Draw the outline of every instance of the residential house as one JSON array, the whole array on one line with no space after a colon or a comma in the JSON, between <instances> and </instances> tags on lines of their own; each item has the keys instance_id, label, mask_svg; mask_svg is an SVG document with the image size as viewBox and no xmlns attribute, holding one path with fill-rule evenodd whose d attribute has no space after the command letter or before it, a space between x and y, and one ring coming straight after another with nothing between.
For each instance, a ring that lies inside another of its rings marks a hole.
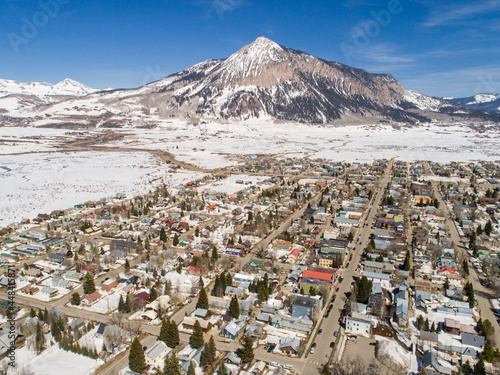
<instances>
[{"instance_id":1,"label":"residential house","mask_svg":"<svg viewBox=\"0 0 500 375\"><path fill-rule=\"evenodd\" d=\"M345 330L347 332L364 336L369 338L371 335L371 328L374 324L372 320L368 315L361 314L357 312L353 312L346 317Z\"/></svg>"},{"instance_id":2,"label":"residential house","mask_svg":"<svg viewBox=\"0 0 500 375\"><path fill-rule=\"evenodd\" d=\"M101 298L101 294L97 291L93 292L93 293L86 295L85 294L81 296L81 303L85 305L91 306L94 303L100 298Z\"/></svg>"},{"instance_id":3,"label":"residential house","mask_svg":"<svg viewBox=\"0 0 500 375\"><path fill-rule=\"evenodd\" d=\"M236 322L232 320L225 325L220 332L220 336L233 340L237 339L241 334L243 332L244 322L236 323Z\"/></svg>"},{"instance_id":4,"label":"residential house","mask_svg":"<svg viewBox=\"0 0 500 375\"><path fill-rule=\"evenodd\" d=\"M315 298L307 296L303 296L299 295L301 296L297 296L291 307L291 316L296 317L307 316L312 319L315 313L319 311L319 300Z\"/></svg>"},{"instance_id":5,"label":"residential house","mask_svg":"<svg viewBox=\"0 0 500 375\"><path fill-rule=\"evenodd\" d=\"M146 364L152 368L158 367L162 369L164 365L165 357L169 354L172 349L167 346L163 341L158 340L158 341L143 354L145 354Z\"/></svg>"}]
</instances>

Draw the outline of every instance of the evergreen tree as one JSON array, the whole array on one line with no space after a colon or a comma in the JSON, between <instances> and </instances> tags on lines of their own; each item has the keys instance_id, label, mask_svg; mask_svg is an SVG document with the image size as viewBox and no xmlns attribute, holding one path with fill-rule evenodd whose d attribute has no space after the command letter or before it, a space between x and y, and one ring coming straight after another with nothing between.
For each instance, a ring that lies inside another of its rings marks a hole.
<instances>
[{"instance_id":1,"label":"evergreen tree","mask_svg":"<svg viewBox=\"0 0 500 375\"><path fill-rule=\"evenodd\" d=\"M174 235L173 244L173 246L177 246L179 243L179 239L177 233Z\"/></svg>"},{"instance_id":2,"label":"evergreen tree","mask_svg":"<svg viewBox=\"0 0 500 375\"><path fill-rule=\"evenodd\" d=\"M430 329L431 332L435 332L435 323L433 322Z\"/></svg>"},{"instance_id":3,"label":"evergreen tree","mask_svg":"<svg viewBox=\"0 0 500 375\"><path fill-rule=\"evenodd\" d=\"M204 309L208 309L209 305L208 298L205 288L201 288L200 291L198 298L198 301L196 307L199 308Z\"/></svg>"},{"instance_id":4,"label":"evergreen tree","mask_svg":"<svg viewBox=\"0 0 500 375\"><path fill-rule=\"evenodd\" d=\"M467 282L464 288L466 295L467 296L470 308L473 308L475 304L475 298L474 289L472 284L473 283Z\"/></svg>"},{"instance_id":5,"label":"evergreen tree","mask_svg":"<svg viewBox=\"0 0 500 375\"><path fill-rule=\"evenodd\" d=\"M216 274L214 281L214 285L212 289L211 294L213 296L217 296L217 289L221 287L220 286L219 275Z\"/></svg>"},{"instance_id":6,"label":"evergreen tree","mask_svg":"<svg viewBox=\"0 0 500 375\"><path fill-rule=\"evenodd\" d=\"M229 315L235 319L238 319L240 315L240 310L238 300L239 299L235 296L234 295L230 302L229 309Z\"/></svg>"},{"instance_id":7,"label":"evergreen tree","mask_svg":"<svg viewBox=\"0 0 500 375\"><path fill-rule=\"evenodd\" d=\"M490 340L488 339L487 338L483 351L480 356L483 360L492 363L495 357L495 352L492 344Z\"/></svg>"},{"instance_id":8,"label":"evergreen tree","mask_svg":"<svg viewBox=\"0 0 500 375\"><path fill-rule=\"evenodd\" d=\"M449 280L448 277L447 277L443 286L444 290L448 290L450 286Z\"/></svg>"},{"instance_id":9,"label":"evergreen tree","mask_svg":"<svg viewBox=\"0 0 500 375\"><path fill-rule=\"evenodd\" d=\"M486 373L484 361L481 357L474 367L473 371L473 375L486 375Z\"/></svg>"},{"instance_id":10,"label":"evergreen tree","mask_svg":"<svg viewBox=\"0 0 500 375\"><path fill-rule=\"evenodd\" d=\"M124 267L125 273L125 274L129 274L130 272L130 264L128 258L127 260L126 258Z\"/></svg>"},{"instance_id":11,"label":"evergreen tree","mask_svg":"<svg viewBox=\"0 0 500 375\"><path fill-rule=\"evenodd\" d=\"M166 345L168 338L170 321L165 321L167 320L163 319L162 322L159 335L159 340L163 341Z\"/></svg>"},{"instance_id":12,"label":"evergreen tree","mask_svg":"<svg viewBox=\"0 0 500 375\"><path fill-rule=\"evenodd\" d=\"M197 349L204 345L204 341L203 332L200 324L198 320L196 320L194 324L193 331L189 341L191 347L195 349Z\"/></svg>"},{"instance_id":13,"label":"evergreen tree","mask_svg":"<svg viewBox=\"0 0 500 375\"><path fill-rule=\"evenodd\" d=\"M218 252L216 247L214 246L212 250L212 252L211 257L212 261L217 261L218 257Z\"/></svg>"},{"instance_id":14,"label":"evergreen tree","mask_svg":"<svg viewBox=\"0 0 500 375\"><path fill-rule=\"evenodd\" d=\"M199 237L199 227L196 227L195 232L195 236L198 237Z\"/></svg>"},{"instance_id":15,"label":"evergreen tree","mask_svg":"<svg viewBox=\"0 0 500 375\"><path fill-rule=\"evenodd\" d=\"M192 361L191 361L187 372L186 375L195 375L195 369Z\"/></svg>"},{"instance_id":16,"label":"evergreen tree","mask_svg":"<svg viewBox=\"0 0 500 375\"><path fill-rule=\"evenodd\" d=\"M369 296L370 298L372 287L372 281L368 280L369 279L365 276L361 276L363 277L357 279L356 282L356 299L358 303L367 303Z\"/></svg>"},{"instance_id":17,"label":"evergreen tree","mask_svg":"<svg viewBox=\"0 0 500 375\"><path fill-rule=\"evenodd\" d=\"M424 320L422 316L423 315L419 315L417 318L416 324L417 322L417 328L419 331L423 329L424 325Z\"/></svg>"},{"instance_id":18,"label":"evergreen tree","mask_svg":"<svg viewBox=\"0 0 500 375\"><path fill-rule=\"evenodd\" d=\"M168 240L168 238L164 228L161 228L160 235L160 240L163 242L167 242Z\"/></svg>"},{"instance_id":19,"label":"evergreen tree","mask_svg":"<svg viewBox=\"0 0 500 375\"><path fill-rule=\"evenodd\" d=\"M165 359L164 375L180 375L182 374L180 369L178 357L176 355L175 351L172 351L172 354L167 356Z\"/></svg>"},{"instance_id":20,"label":"evergreen tree","mask_svg":"<svg viewBox=\"0 0 500 375\"><path fill-rule=\"evenodd\" d=\"M489 236L493 230L492 223L490 219L486 224L484 230L485 234Z\"/></svg>"},{"instance_id":21,"label":"evergreen tree","mask_svg":"<svg viewBox=\"0 0 500 375\"><path fill-rule=\"evenodd\" d=\"M130 313L132 310L132 304L130 298L130 294L127 294L125 302L124 311L126 313Z\"/></svg>"},{"instance_id":22,"label":"evergreen tree","mask_svg":"<svg viewBox=\"0 0 500 375\"><path fill-rule=\"evenodd\" d=\"M232 276L230 272L227 272L226 275L226 285L228 286L232 286L233 284L233 280Z\"/></svg>"},{"instance_id":23,"label":"evergreen tree","mask_svg":"<svg viewBox=\"0 0 500 375\"><path fill-rule=\"evenodd\" d=\"M200 289L205 287L204 286L203 278L200 276L199 279L199 283L198 281L199 287Z\"/></svg>"},{"instance_id":24,"label":"evergreen tree","mask_svg":"<svg viewBox=\"0 0 500 375\"><path fill-rule=\"evenodd\" d=\"M176 272L179 274L183 273L182 272L182 263L179 263L177 267L176 268Z\"/></svg>"},{"instance_id":25,"label":"evergreen tree","mask_svg":"<svg viewBox=\"0 0 500 375\"><path fill-rule=\"evenodd\" d=\"M32 318L36 317L37 314L36 313L35 309L31 308L30 311L29 316Z\"/></svg>"},{"instance_id":26,"label":"evergreen tree","mask_svg":"<svg viewBox=\"0 0 500 375\"><path fill-rule=\"evenodd\" d=\"M80 294L79 296L78 292L74 292L71 296L71 304L74 305L80 305Z\"/></svg>"},{"instance_id":27,"label":"evergreen tree","mask_svg":"<svg viewBox=\"0 0 500 375\"><path fill-rule=\"evenodd\" d=\"M462 365L462 370L464 375L470 375L472 369L471 365L468 359L465 364Z\"/></svg>"},{"instance_id":28,"label":"evergreen tree","mask_svg":"<svg viewBox=\"0 0 500 375\"><path fill-rule=\"evenodd\" d=\"M243 339L243 347L240 353L240 357L243 363L247 363L251 362L254 358L253 344L252 340L250 336L244 336Z\"/></svg>"},{"instance_id":29,"label":"evergreen tree","mask_svg":"<svg viewBox=\"0 0 500 375\"><path fill-rule=\"evenodd\" d=\"M403 269L406 271L409 271L411 267L411 265L410 261L411 261L410 257L410 252L411 251L407 250L405 258L403 265Z\"/></svg>"},{"instance_id":30,"label":"evergreen tree","mask_svg":"<svg viewBox=\"0 0 500 375\"><path fill-rule=\"evenodd\" d=\"M179 336L178 327L175 321L170 321L170 319L169 318L167 325L167 339L166 343L168 347L174 348L178 346L180 340Z\"/></svg>"},{"instance_id":31,"label":"evergreen tree","mask_svg":"<svg viewBox=\"0 0 500 375\"><path fill-rule=\"evenodd\" d=\"M143 349L138 337L135 337L131 345L129 355L129 366L130 370L135 372L142 373L146 366L145 357Z\"/></svg>"},{"instance_id":32,"label":"evergreen tree","mask_svg":"<svg viewBox=\"0 0 500 375\"><path fill-rule=\"evenodd\" d=\"M419 375L426 375L427 373L424 367L422 366L421 366L419 371L418 374Z\"/></svg>"},{"instance_id":33,"label":"evergreen tree","mask_svg":"<svg viewBox=\"0 0 500 375\"><path fill-rule=\"evenodd\" d=\"M267 288L264 286L266 285L261 285L258 290L258 298L260 302L261 302L265 301L268 297L269 294Z\"/></svg>"},{"instance_id":34,"label":"evergreen tree","mask_svg":"<svg viewBox=\"0 0 500 375\"><path fill-rule=\"evenodd\" d=\"M328 363L325 363L323 366L321 373L321 375L330 375L330 371Z\"/></svg>"},{"instance_id":35,"label":"evergreen tree","mask_svg":"<svg viewBox=\"0 0 500 375\"><path fill-rule=\"evenodd\" d=\"M84 294L91 294L96 291L94 279L92 275L88 272L87 272L84 277L83 280L83 286Z\"/></svg>"},{"instance_id":36,"label":"evergreen tree","mask_svg":"<svg viewBox=\"0 0 500 375\"><path fill-rule=\"evenodd\" d=\"M211 366L215 360L216 356L216 350L215 341L213 337L214 336L211 336L209 342L205 344L204 348L201 354L200 362L200 366L205 370Z\"/></svg>"},{"instance_id":37,"label":"evergreen tree","mask_svg":"<svg viewBox=\"0 0 500 375\"><path fill-rule=\"evenodd\" d=\"M441 329L442 331L440 323L437 324L436 333L441 333Z\"/></svg>"},{"instance_id":38,"label":"evergreen tree","mask_svg":"<svg viewBox=\"0 0 500 375\"><path fill-rule=\"evenodd\" d=\"M37 322L36 330L35 335L35 349L37 353L38 354L40 354L42 352L45 342L45 338L41 327L40 322Z\"/></svg>"},{"instance_id":39,"label":"evergreen tree","mask_svg":"<svg viewBox=\"0 0 500 375\"><path fill-rule=\"evenodd\" d=\"M462 266L463 264L463 270L466 276L469 276L469 268L468 263L466 259L464 259Z\"/></svg>"},{"instance_id":40,"label":"evergreen tree","mask_svg":"<svg viewBox=\"0 0 500 375\"><path fill-rule=\"evenodd\" d=\"M224 363L225 362L221 362L217 371L217 375L228 375L228 370Z\"/></svg>"},{"instance_id":41,"label":"evergreen tree","mask_svg":"<svg viewBox=\"0 0 500 375\"><path fill-rule=\"evenodd\" d=\"M430 325L429 320L427 317L424 324L424 329L425 331L429 331L430 329Z\"/></svg>"},{"instance_id":42,"label":"evergreen tree","mask_svg":"<svg viewBox=\"0 0 500 375\"><path fill-rule=\"evenodd\" d=\"M226 278L224 273L222 273L219 277L219 279L221 290L220 296L222 296L224 295L226 290L227 284Z\"/></svg>"},{"instance_id":43,"label":"evergreen tree","mask_svg":"<svg viewBox=\"0 0 500 375\"><path fill-rule=\"evenodd\" d=\"M149 295L149 301L152 302L157 299L158 295L158 294L154 285L153 285L150 290Z\"/></svg>"}]
</instances>

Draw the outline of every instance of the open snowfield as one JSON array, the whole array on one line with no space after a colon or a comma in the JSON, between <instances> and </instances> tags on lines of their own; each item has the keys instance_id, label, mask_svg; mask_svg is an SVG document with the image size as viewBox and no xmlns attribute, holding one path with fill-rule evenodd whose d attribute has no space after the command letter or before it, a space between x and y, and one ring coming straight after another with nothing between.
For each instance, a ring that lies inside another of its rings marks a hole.
<instances>
[{"instance_id":1,"label":"open snowfield","mask_svg":"<svg viewBox=\"0 0 500 375\"><path fill-rule=\"evenodd\" d=\"M122 193L129 195L140 194L150 190L157 183L163 182L174 185L197 176L192 173L182 173L166 174L168 166L147 153L142 152L124 153L101 153L84 152L80 153L48 153L1 156L0 165L9 169L0 169L0 222L0 227L19 220L25 217L32 218L39 213L48 213L56 209L65 209L88 200L96 200Z\"/></svg>"},{"instance_id":2,"label":"open snowfield","mask_svg":"<svg viewBox=\"0 0 500 375\"><path fill-rule=\"evenodd\" d=\"M7 374L15 375L29 373L21 371L28 368L33 374L40 375L68 374L75 375L83 375L88 374L98 366L98 363L103 363L88 357L59 349L58 345L54 345L45 350L37 356L35 352L26 346L20 349L16 350L16 362L20 367L13 369L10 366Z\"/></svg>"},{"instance_id":3,"label":"open snowfield","mask_svg":"<svg viewBox=\"0 0 500 375\"><path fill-rule=\"evenodd\" d=\"M205 185L197 190L203 191L209 193L220 193L233 194L250 186L255 185L259 182L267 179L270 177L264 176L235 175L231 175L231 176L227 178L222 180L218 180L212 183ZM263 190L272 186L272 184L263 184L259 185ZM237 181L244 182L242 183L237 183Z\"/></svg>"},{"instance_id":4,"label":"open snowfield","mask_svg":"<svg viewBox=\"0 0 500 375\"><path fill-rule=\"evenodd\" d=\"M156 129L127 129L121 131L131 134L113 145L166 150L175 156L199 166L214 166L217 159L224 158L219 167L234 163L234 155L265 154L320 157L334 160L357 161L370 161L375 159L395 157L404 160L463 161L483 159L488 160L500 159L500 135L493 130L479 134L464 126L425 124L418 127L397 129L389 125L332 126L314 126L299 124L275 124L255 121L225 124L211 123L193 126L178 121L162 125ZM199 159L206 156L205 160Z\"/></svg>"},{"instance_id":5,"label":"open snowfield","mask_svg":"<svg viewBox=\"0 0 500 375\"><path fill-rule=\"evenodd\" d=\"M235 165L242 162L246 155L255 154L276 155L282 157L304 157L323 158L335 161L362 162L382 158L398 158L404 160L431 160L440 162L478 160L500 160L500 133L487 129L480 134L467 127L456 125L443 126L426 124L418 127L396 129L389 125L337 126L312 126L300 124L275 124L263 121L258 121L223 124L212 123L192 125L176 120L162 123L157 129L113 129L124 136L105 145L118 152L62 152L56 147L64 141L75 140L82 134L93 135L105 130L97 130L76 132L56 129L4 127L0 129L0 227L25 218L33 218L39 213L68 208L85 201L114 196L118 193L129 195L140 194L150 190L154 184L164 183L172 186L202 177L204 173L187 171L166 174L169 166L147 152L118 151L118 147L169 151L175 157L200 167L213 169ZM232 193L244 187L228 180L205 188Z\"/></svg>"}]
</instances>

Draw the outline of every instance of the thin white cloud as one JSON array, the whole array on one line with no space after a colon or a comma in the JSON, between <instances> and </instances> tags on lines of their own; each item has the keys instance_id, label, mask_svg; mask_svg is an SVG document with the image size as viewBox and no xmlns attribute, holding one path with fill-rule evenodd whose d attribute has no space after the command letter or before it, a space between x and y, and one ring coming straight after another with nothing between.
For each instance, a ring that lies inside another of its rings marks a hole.
<instances>
[{"instance_id":1,"label":"thin white cloud","mask_svg":"<svg viewBox=\"0 0 500 375\"><path fill-rule=\"evenodd\" d=\"M469 5L456 5L452 8L442 9L436 12L426 21L423 24L428 27L440 26L445 25L453 21L468 19L483 13L500 10L500 0L489 0L487 1L479 2Z\"/></svg>"},{"instance_id":2,"label":"thin white cloud","mask_svg":"<svg viewBox=\"0 0 500 375\"><path fill-rule=\"evenodd\" d=\"M442 72L433 72L425 73L410 79L402 79L400 80L405 88L417 91L429 95L441 97L445 96L460 97L465 97L474 95L480 93L500 93L500 66L483 66L477 67L465 68Z\"/></svg>"},{"instance_id":3,"label":"thin white cloud","mask_svg":"<svg viewBox=\"0 0 500 375\"><path fill-rule=\"evenodd\" d=\"M411 63L416 59L413 56L401 54L398 50L398 47L392 44L381 43L373 44L373 43L364 48L360 48L357 52L356 55L357 58L369 60L378 63L394 64Z\"/></svg>"}]
</instances>

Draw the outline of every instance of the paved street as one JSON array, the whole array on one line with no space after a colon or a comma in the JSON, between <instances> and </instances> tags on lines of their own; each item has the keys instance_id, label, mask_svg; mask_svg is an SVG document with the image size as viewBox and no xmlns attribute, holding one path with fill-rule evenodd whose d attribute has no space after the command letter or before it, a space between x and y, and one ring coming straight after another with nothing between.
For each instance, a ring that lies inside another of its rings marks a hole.
<instances>
[{"instance_id":1,"label":"paved street","mask_svg":"<svg viewBox=\"0 0 500 375\"><path fill-rule=\"evenodd\" d=\"M468 279L473 285L473 286L478 307L479 307L481 316L483 320L488 319L492 324L495 330L493 337L495 345L500 345L500 327L491 307L489 299L494 298L493 292L481 284L475 268L470 265L469 270L470 274ZM465 244L460 237L454 221L453 220L449 209L443 199L436 182L432 181L434 196L438 199L440 206L444 212L446 220L446 225L450 232L452 241L456 244L457 251L461 251L463 254L465 259L469 259L469 255L466 249Z\"/></svg>"},{"instance_id":2,"label":"paved street","mask_svg":"<svg viewBox=\"0 0 500 375\"><path fill-rule=\"evenodd\" d=\"M378 190L371 204L367 209L368 213L360 224L360 234L352 252L352 258L343 274L343 280L339 287L329 318L321 320L322 335L317 335L315 341L317 345L316 351L308 356L307 361L304 367L309 369L320 364L324 364L329 358L331 353L330 342L334 340L333 332L340 330L340 325L338 321L344 304L343 296L351 290L351 284L359 275L356 269L371 232L371 225L377 212L385 188L390 179L390 173L392 165L392 159L388 164L385 174L379 184ZM364 227L364 223L368 224ZM362 243L358 244L359 240Z\"/></svg>"}]
</instances>

